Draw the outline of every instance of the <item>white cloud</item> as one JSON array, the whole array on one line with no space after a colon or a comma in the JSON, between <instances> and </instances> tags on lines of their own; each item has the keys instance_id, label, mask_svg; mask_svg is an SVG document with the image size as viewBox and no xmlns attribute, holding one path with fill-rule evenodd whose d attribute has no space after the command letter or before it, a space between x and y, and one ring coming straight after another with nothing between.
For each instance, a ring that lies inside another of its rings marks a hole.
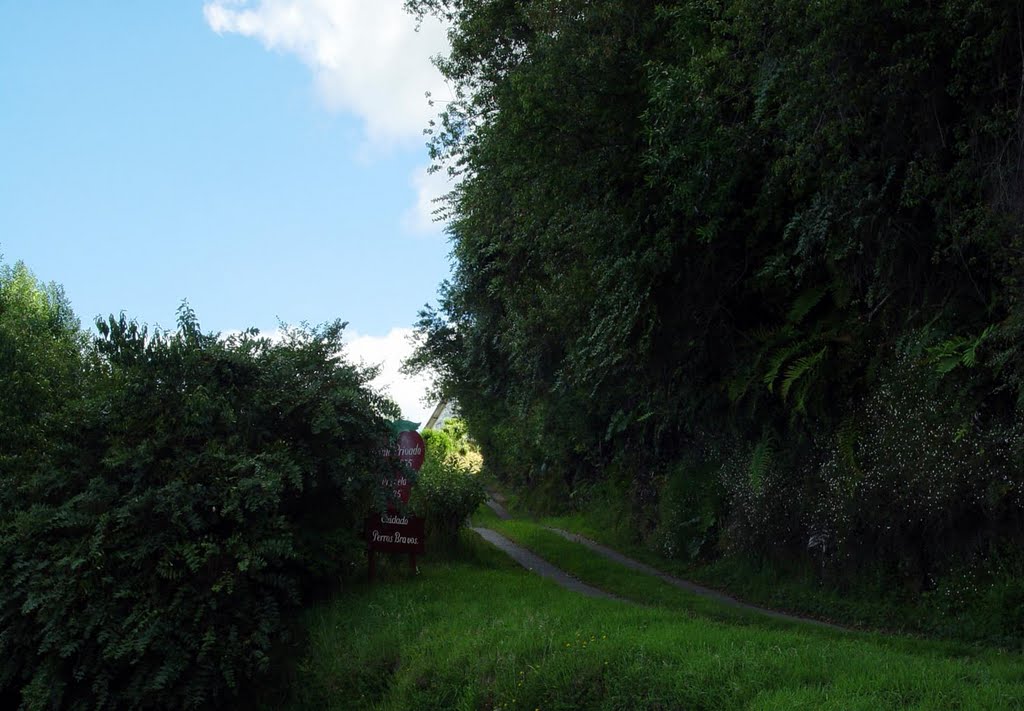
<instances>
[{"instance_id":1,"label":"white cloud","mask_svg":"<svg viewBox=\"0 0 1024 711\"><path fill-rule=\"evenodd\" d=\"M209 0L202 9L208 25L219 34L234 33L257 39L269 49L295 55L312 70L320 95L330 109L353 113L364 121L367 138L373 144L420 137L429 120L438 112L428 105L425 92L440 100L451 98L440 74L430 61L432 55L447 53L448 44L445 29L435 20L426 17L417 33L415 19L403 10L403 0Z\"/></svg>"},{"instance_id":2,"label":"white cloud","mask_svg":"<svg viewBox=\"0 0 1024 711\"><path fill-rule=\"evenodd\" d=\"M346 337L345 353L349 362L380 366L380 374L370 383L374 388L385 391L401 408L404 419L424 423L437 403L423 404L422 400L431 383L426 375L410 377L399 372L403 360L411 354L413 347L409 339L412 333L411 328L393 328L386 336L377 337L353 333Z\"/></svg>"},{"instance_id":3,"label":"white cloud","mask_svg":"<svg viewBox=\"0 0 1024 711\"><path fill-rule=\"evenodd\" d=\"M413 173L410 182L416 194L416 203L403 215L403 224L408 231L420 233L433 234L443 229L444 222L438 220L434 213L440 206L436 200L451 191L454 187L445 170L440 170L429 174L426 167L421 167Z\"/></svg>"}]
</instances>

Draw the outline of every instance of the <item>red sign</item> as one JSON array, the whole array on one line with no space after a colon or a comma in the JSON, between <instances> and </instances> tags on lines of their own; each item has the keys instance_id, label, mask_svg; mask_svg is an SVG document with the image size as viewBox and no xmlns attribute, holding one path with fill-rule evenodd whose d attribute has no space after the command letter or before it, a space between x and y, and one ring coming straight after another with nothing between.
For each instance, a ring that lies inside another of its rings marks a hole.
<instances>
[{"instance_id":1,"label":"red sign","mask_svg":"<svg viewBox=\"0 0 1024 711\"><path fill-rule=\"evenodd\" d=\"M403 471L400 470L391 476L385 476L382 480L382 486L390 491L388 501L389 508L394 508L395 502L399 501L404 504L408 503L411 492L411 483Z\"/></svg>"},{"instance_id":2,"label":"red sign","mask_svg":"<svg viewBox=\"0 0 1024 711\"><path fill-rule=\"evenodd\" d=\"M368 516L364 525L366 540L370 550L397 553L424 553L425 547L424 518L390 512Z\"/></svg>"},{"instance_id":3,"label":"red sign","mask_svg":"<svg viewBox=\"0 0 1024 711\"><path fill-rule=\"evenodd\" d=\"M425 445L424 441L418 432L412 431L404 431L398 434L397 447L397 457L408 465L414 470L418 472L424 462L425 456Z\"/></svg>"},{"instance_id":4,"label":"red sign","mask_svg":"<svg viewBox=\"0 0 1024 711\"><path fill-rule=\"evenodd\" d=\"M409 562L412 569L417 572L416 555L425 552L425 527L423 518L399 512L396 507L396 502L408 503L411 491L411 483L408 476L408 468L418 472L424 462L425 454L425 444L421 436L415 431L404 431L399 433L394 447L381 452L394 471L384 475L382 485L391 492L387 511L367 517L364 523L364 533L367 541L369 578L372 582L375 575L375 555L377 551L409 554ZM394 459L400 460L401 464L394 463Z\"/></svg>"},{"instance_id":5,"label":"red sign","mask_svg":"<svg viewBox=\"0 0 1024 711\"><path fill-rule=\"evenodd\" d=\"M415 471L419 470L424 462L425 454L425 444L421 436L416 431L404 431L399 434L394 448L387 450L386 454L396 458ZM382 485L391 491L389 507L394 508L394 502L399 501L404 504L408 503L411 491L411 483L406 475L404 467L399 467L397 471L383 478Z\"/></svg>"}]
</instances>

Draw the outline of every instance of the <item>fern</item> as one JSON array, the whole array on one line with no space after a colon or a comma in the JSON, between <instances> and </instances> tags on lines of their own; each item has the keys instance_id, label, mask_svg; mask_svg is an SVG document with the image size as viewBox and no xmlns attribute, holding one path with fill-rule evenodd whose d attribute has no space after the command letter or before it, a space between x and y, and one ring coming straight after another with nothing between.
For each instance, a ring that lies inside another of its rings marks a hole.
<instances>
[{"instance_id":1,"label":"fern","mask_svg":"<svg viewBox=\"0 0 1024 711\"><path fill-rule=\"evenodd\" d=\"M818 305L828 292L826 288L820 287L816 287L803 291L794 302L786 319L791 323L796 324L800 323L813 308Z\"/></svg>"},{"instance_id":2,"label":"fern","mask_svg":"<svg viewBox=\"0 0 1024 711\"><path fill-rule=\"evenodd\" d=\"M977 337L957 336L945 340L935 346L927 348L927 358L935 367L937 372L941 375L947 374L960 366L972 369L977 363L978 357L977 350L995 331L995 325L988 325Z\"/></svg>"},{"instance_id":3,"label":"fern","mask_svg":"<svg viewBox=\"0 0 1024 711\"><path fill-rule=\"evenodd\" d=\"M791 337L793 334L793 328L788 324L781 326L776 326L770 327L762 325L751 329L748 333L749 338L757 342L765 343L776 340L780 337Z\"/></svg>"},{"instance_id":4,"label":"fern","mask_svg":"<svg viewBox=\"0 0 1024 711\"><path fill-rule=\"evenodd\" d=\"M739 377L733 378L729 380L726 386L727 395L731 403L735 404L741 400L748 392L753 379L744 375Z\"/></svg>"},{"instance_id":5,"label":"fern","mask_svg":"<svg viewBox=\"0 0 1024 711\"><path fill-rule=\"evenodd\" d=\"M962 364L967 367L974 367L977 362L977 350L984 341L991 336L995 329L994 325L990 325L981 332L977 339L973 340L965 349L961 358Z\"/></svg>"},{"instance_id":6,"label":"fern","mask_svg":"<svg viewBox=\"0 0 1024 711\"><path fill-rule=\"evenodd\" d=\"M801 350L807 345L807 341L800 341L782 347L778 349L770 356L768 369L763 379L764 383L770 392L774 392L774 386L782 367L793 355Z\"/></svg>"},{"instance_id":7,"label":"fern","mask_svg":"<svg viewBox=\"0 0 1024 711\"><path fill-rule=\"evenodd\" d=\"M850 470L859 476L862 472L856 457L855 446L860 436L855 420L850 416L841 422L836 433L836 440L840 461Z\"/></svg>"},{"instance_id":8,"label":"fern","mask_svg":"<svg viewBox=\"0 0 1024 711\"><path fill-rule=\"evenodd\" d=\"M776 442L772 435L766 433L755 447L752 453L748 473L748 480L752 490L759 493L762 489L765 477L768 472L777 449Z\"/></svg>"},{"instance_id":9,"label":"fern","mask_svg":"<svg viewBox=\"0 0 1024 711\"><path fill-rule=\"evenodd\" d=\"M787 370L780 389L780 394L783 400L785 400L793 386L797 382L814 371L823 360L828 346L824 346L815 354L799 358L794 361ZM803 404L802 398L800 404Z\"/></svg>"}]
</instances>

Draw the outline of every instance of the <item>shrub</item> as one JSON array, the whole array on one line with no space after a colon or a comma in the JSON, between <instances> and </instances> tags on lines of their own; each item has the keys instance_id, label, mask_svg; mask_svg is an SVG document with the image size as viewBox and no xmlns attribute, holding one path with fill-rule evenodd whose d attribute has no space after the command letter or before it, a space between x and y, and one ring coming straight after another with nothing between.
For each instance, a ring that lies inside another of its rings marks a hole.
<instances>
[{"instance_id":1,"label":"shrub","mask_svg":"<svg viewBox=\"0 0 1024 711\"><path fill-rule=\"evenodd\" d=\"M449 433L442 430L437 430L429 429L422 432L422 437L426 447L426 451L430 457L440 460L446 460L454 453L456 446L455 442Z\"/></svg>"},{"instance_id":2,"label":"shrub","mask_svg":"<svg viewBox=\"0 0 1024 711\"><path fill-rule=\"evenodd\" d=\"M0 519L0 690L20 690L26 708L191 708L224 706L238 694L243 682L267 671L272 647L284 638L288 616L314 584L346 574L360 550L349 545L377 489L380 441L394 407L366 388L370 373L341 361L341 322L314 329L290 329L277 345L253 332L225 339L201 333L194 314L183 306L177 332L151 334L123 317L98 323L101 334L88 349L82 396L68 399L53 420L50 453Z\"/></svg>"},{"instance_id":3,"label":"shrub","mask_svg":"<svg viewBox=\"0 0 1024 711\"><path fill-rule=\"evenodd\" d=\"M722 507L717 478L717 462L682 460L671 467L665 476L659 495L659 521L655 536L655 543L658 550L668 558L682 558L692 560L709 553L717 539L719 521Z\"/></svg>"},{"instance_id":4,"label":"shrub","mask_svg":"<svg viewBox=\"0 0 1024 711\"><path fill-rule=\"evenodd\" d=\"M483 486L478 475L462 467L451 458L444 460L428 458L420 471L417 483L413 490L414 498L412 504L415 511L425 517L428 529L428 540L439 543L441 547L450 546L455 542L459 528L464 524L467 518L486 498Z\"/></svg>"},{"instance_id":5,"label":"shrub","mask_svg":"<svg viewBox=\"0 0 1024 711\"><path fill-rule=\"evenodd\" d=\"M928 367L904 355L895 359L856 416L840 427L817 473L820 484L816 501L809 511L809 527L829 542L833 557L854 572L865 562L881 562L915 586L931 587L936 577L952 567L983 557L991 544L1020 535L1018 512L1024 499L1024 484L1017 459L1023 442L1021 428L984 415L984 411L971 405L961 388L945 387Z\"/></svg>"}]
</instances>

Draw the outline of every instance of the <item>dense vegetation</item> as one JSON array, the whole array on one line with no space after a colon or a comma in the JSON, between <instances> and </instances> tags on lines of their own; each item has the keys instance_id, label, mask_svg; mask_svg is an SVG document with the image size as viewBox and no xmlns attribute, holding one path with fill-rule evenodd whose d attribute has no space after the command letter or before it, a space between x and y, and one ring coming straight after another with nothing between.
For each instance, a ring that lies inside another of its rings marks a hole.
<instances>
[{"instance_id":1,"label":"dense vegetation","mask_svg":"<svg viewBox=\"0 0 1024 711\"><path fill-rule=\"evenodd\" d=\"M440 429L429 429L422 432L426 448L426 455L410 500L411 509L426 519L427 536L431 549L451 549L456 546L458 533L469 517L485 500L485 491L479 474L482 461L476 445L468 439L467 428L461 419L451 418L444 422Z\"/></svg>"},{"instance_id":2,"label":"dense vegetation","mask_svg":"<svg viewBox=\"0 0 1024 711\"><path fill-rule=\"evenodd\" d=\"M1024 636L1024 428L1024 301L1024 11L1017 0L909 2L769 0L607 0L408 0L413 12L437 14L452 23L452 52L437 62L456 94L429 133L436 165L461 179L446 201L456 267L435 308L422 312L414 367L433 368L446 395L455 397L492 471L548 505L592 502L627 509L635 534L673 556L704 558L733 554L780 563L802 562L835 587L870 578L913 595L940 593L948 614L984 602L995 628Z\"/></svg>"},{"instance_id":3,"label":"dense vegetation","mask_svg":"<svg viewBox=\"0 0 1024 711\"><path fill-rule=\"evenodd\" d=\"M615 591L648 604L643 606L580 597L519 568L485 542L466 540L462 558L428 565L418 577L396 575L385 585L355 588L347 598L322 604L304 616L310 631L310 647L297 666L290 708L311 710L364 708L385 709L753 709L1018 709L1024 681L1018 657L989 651L967 650L953 645L826 630L759 619L708 620L709 607L656 579L627 572L629 584ZM615 577L611 564L593 561L584 566L596 573L603 569L605 585ZM559 565L565 561L544 550Z\"/></svg>"},{"instance_id":4,"label":"dense vegetation","mask_svg":"<svg viewBox=\"0 0 1024 711\"><path fill-rule=\"evenodd\" d=\"M225 338L203 333L193 311L183 305L175 332L150 332L122 316L97 323L98 335L82 334L59 287L42 285L21 265L0 270L0 641L0 698L5 708L161 708L222 707L239 703L237 695L267 670L276 645L286 638L295 611L320 591L335 588L362 558L362 517L380 500L381 447L396 407L367 387L373 373L343 361L340 322L313 329L290 329L279 343L251 331Z\"/></svg>"}]
</instances>

